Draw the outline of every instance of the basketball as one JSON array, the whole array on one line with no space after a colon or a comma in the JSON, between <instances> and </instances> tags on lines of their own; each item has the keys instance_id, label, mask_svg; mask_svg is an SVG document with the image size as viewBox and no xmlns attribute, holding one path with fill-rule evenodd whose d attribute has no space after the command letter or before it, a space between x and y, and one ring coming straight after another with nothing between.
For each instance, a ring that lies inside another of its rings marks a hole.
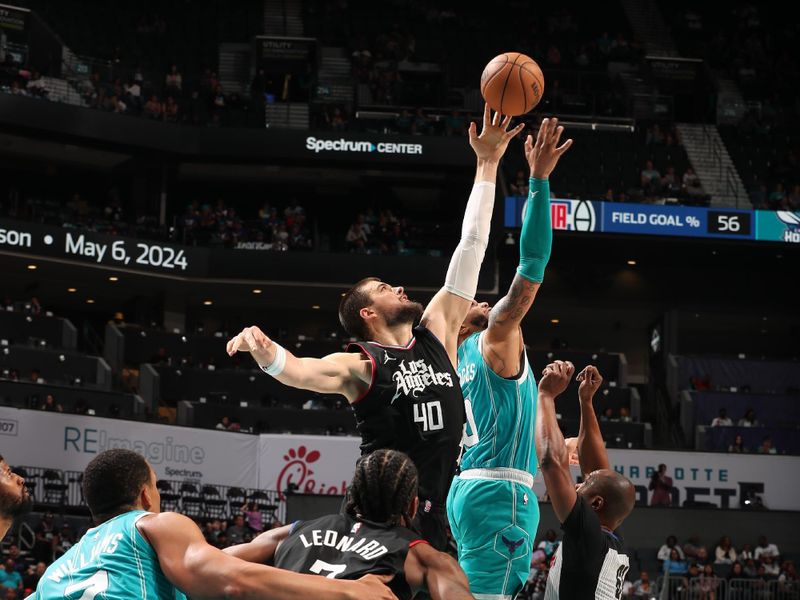
<instances>
[{"instance_id":1,"label":"basketball","mask_svg":"<svg viewBox=\"0 0 800 600\"><path fill-rule=\"evenodd\" d=\"M507 52L492 59L484 68L481 78L481 93L484 99L492 109L505 115L518 116L526 113L533 109L541 99L544 89L544 79L542 71L538 64L529 56L516 52Z\"/></svg>"}]
</instances>

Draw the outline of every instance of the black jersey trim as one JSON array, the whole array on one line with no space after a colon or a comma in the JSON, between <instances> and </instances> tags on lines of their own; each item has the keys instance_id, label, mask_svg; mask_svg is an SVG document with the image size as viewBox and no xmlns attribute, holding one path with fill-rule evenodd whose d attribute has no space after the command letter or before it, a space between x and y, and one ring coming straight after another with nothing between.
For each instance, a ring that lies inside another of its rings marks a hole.
<instances>
[{"instance_id":1,"label":"black jersey trim","mask_svg":"<svg viewBox=\"0 0 800 600\"><path fill-rule=\"evenodd\" d=\"M374 357L365 349L361 343L355 342L350 344L349 343L347 350L350 351L351 346L356 346L360 349L362 353L368 357L371 363L371 378L369 386L366 391L359 395L351 404L355 404L358 403L366 397L372 389L374 385L377 369L377 365Z\"/></svg>"}]
</instances>

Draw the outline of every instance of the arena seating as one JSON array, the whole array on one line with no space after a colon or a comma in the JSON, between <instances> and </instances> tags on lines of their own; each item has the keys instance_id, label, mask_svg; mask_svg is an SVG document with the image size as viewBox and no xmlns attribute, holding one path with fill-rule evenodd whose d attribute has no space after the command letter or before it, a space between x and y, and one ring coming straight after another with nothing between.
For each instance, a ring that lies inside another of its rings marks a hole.
<instances>
[{"instance_id":1,"label":"arena seating","mask_svg":"<svg viewBox=\"0 0 800 600\"><path fill-rule=\"evenodd\" d=\"M30 314L30 303L16 303L18 306L10 305L11 310L0 310L0 345L24 345L41 347L42 343L51 348L75 350L77 342L77 333L75 327L67 320L47 314Z\"/></svg>"}]
</instances>

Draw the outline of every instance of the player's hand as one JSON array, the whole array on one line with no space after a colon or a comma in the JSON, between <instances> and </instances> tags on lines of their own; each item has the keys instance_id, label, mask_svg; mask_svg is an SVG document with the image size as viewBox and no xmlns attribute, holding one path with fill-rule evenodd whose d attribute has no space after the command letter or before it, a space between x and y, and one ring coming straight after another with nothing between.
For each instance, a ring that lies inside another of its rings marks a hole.
<instances>
[{"instance_id":1,"label":"player's hand","mask_svg":"<svg viewBox=\"0 0 800 600\"><path fill-rule=\"evenodd\" d=\"M542 120L535 144L531 135L527 136L524 147L526 158L530 168L530 176L539 179L547 179L555 167L561 156L571 147L573 140L569 139L559 147L558 143L564 130L563 126L558 125L558 118L546 118Z\"/></svg>"},{"instance_id":2,"label":"player's hand","mask_svg":"<svg viewBox=\"0 0 800 600\"><path fill-rule=\"evenodd\" d=\"M568 361L561 361L557 360L547 366L543 371L543 376L539 382L538 389L540 393L544 393L554 398L561 394L567 387L572 378L575 369L573 364Z\"/></svg>"},{"instance_id":3,"label":"player's hand","mask_svg":"<svg viewBox=\"0 0 800 600\"><path fill-rule=\"evenodd\" d=\"M228 341L226 348L227 353L232 356L237 352L250 352L257 361L261 364L271 364L275 357L276 353L276 348L274 342L257 326L245 327L237 336Z\"/></svg>"},{"instance_id":4,"label":"player's hand","mask_svg":"<svg viewBox=\"0 0 800 600\"><path fill-rule=\"evenodd\" d=\"M524 128L524 124L520 124L509 131L508 128L511 122L512 116L504 116L498 112L491 116L491 110L486 103L484 113L481 133L477 134L477 126L475 122L471 122L469 128L469 136L470 144L475 152L478 159L494 162L498 162L503 155L511 139L517 135Z\"/></svg>"},{"instance_id":5,"label":"player's hand","mask_svg":"<svg viewBox=\"0 0 800 600\"><path fill-rule=\"evenodd\" d=\"M583 402L591 403L595 394L603 382L603 379L598 370L595 366L589 365L576 376L576 381L580 382L578 393L579 399Z\"/></svg>"},{"instance_id":6,"label":"player's hand","mask_svg":"<svg viewBox=\"0 0 800 600\"><path fill-rule=\"evenodd\" d=\"M368 574L353 582L359 587L354 590L353 600L360 600L373 599L380 600L399 600L387 585L394 577L394 575L376 575Z\"/></svg>"}]
</instances>

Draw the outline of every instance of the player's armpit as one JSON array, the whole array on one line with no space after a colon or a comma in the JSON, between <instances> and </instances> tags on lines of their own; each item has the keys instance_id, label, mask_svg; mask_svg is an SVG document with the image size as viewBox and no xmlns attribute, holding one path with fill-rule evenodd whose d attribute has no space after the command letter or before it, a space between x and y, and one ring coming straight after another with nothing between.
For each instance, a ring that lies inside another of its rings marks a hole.
<instances>
[{"instance_id":1,"label":"player's armpit","mask_svg":"<svg viewBox=\"0 0 800 600\"><path fill-rule=\"evenodd\" d=\"M473 302L442 288L437 293L427 306L421 320L421 324L434 334L445 347L451 360L455 365L457 353L458 332Z\"/></svg>"},{"instance_id":2,"label":"player's armpit","mask_svg":"<svg viewBox=\"0 0 800 600\"><path fill-rule=\"evenodd\" d=\"M414 591L426 589L433 600L473 600L474 598L469 589L469 583L465 574L456 561L450 556L436 550L426 543L420 543L411 548L408 554L405 565L405 573L407 581Z\"/></svg>"},{"instance_id":3,"label":"player's armpit","mask_svg":"<svg viewBox=\"0 0 800 600\"><path fill-rule=\"evenodd\" d=\"M272 561L279 545L282 541L288 537L292 529L292 525L287 525L282 527L270 530L260 534L250 542L224 548L223 552L231 556L250 562L265 564Z\"/></svg>"}]
</instances>

